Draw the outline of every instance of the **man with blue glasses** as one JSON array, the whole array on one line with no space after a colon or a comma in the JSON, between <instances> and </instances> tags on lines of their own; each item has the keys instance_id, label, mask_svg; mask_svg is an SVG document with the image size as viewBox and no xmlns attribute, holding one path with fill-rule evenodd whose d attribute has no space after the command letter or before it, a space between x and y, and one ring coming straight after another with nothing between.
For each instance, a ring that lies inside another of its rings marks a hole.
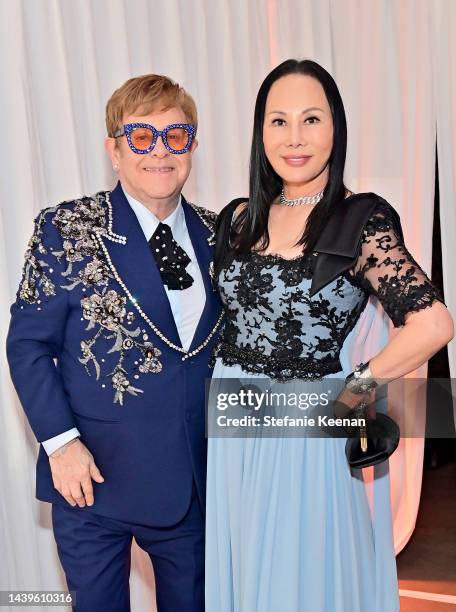
<instances>
[{"instance_id":1,"label":"man with blue glasses","mask_svg":"<svg viewBox=\"0 0 456 612\"><path fill-rule=\"evenodd\" d=\"M211 376L208 360L222 322L221 306L210 279L215 214L186 201L181 192L190 171L196 145L197 115L193 99L178 85L164 76L150 75L130 79L112 95L106 107L106 150L120 181L113 191L104 191L43 210L36 220L12 317L8 339L8 356L13 380L33 431L41 444L37 467L37 498L51 503L54 533L69 589L76 592L76 610L83 612L129 612L130 549L133 537L150 556L155 571L158 612L202 612L204 608L204 510L206 457L204 401L205 379Z\"/></svg>"}]
</instances>

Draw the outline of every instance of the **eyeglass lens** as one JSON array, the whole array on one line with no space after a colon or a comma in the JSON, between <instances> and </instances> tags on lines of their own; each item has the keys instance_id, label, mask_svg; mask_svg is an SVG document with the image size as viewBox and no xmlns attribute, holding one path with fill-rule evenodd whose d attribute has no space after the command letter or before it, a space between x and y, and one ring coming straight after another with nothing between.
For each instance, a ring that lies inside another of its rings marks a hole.
<instances>
[{"instance_id":1,"label":"eyeglass lens","mask_svg":"<svg viewBox=\"0 0 456 612\"><path fill-rule=\"evenodd\" d=\"M187 146L189 139L189 132L184 128L173 128L167 131L166 136L167 143L169 147L176 151L182 150ZM140 150L145 150L149 148L153 141L153 133L151 129L142 127L140 128L136 128L131 131L130 138L134 147Z\"/></svg>"}]
</instances>

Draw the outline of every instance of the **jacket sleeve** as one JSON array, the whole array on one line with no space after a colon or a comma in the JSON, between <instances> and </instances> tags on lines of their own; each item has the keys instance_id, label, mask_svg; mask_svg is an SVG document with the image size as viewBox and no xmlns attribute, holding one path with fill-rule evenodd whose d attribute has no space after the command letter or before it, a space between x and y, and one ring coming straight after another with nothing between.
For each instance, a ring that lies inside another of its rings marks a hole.
<instances>
[{"instance_id":1,"label":"jacket sleeve","mask_svg":"<svg viewBox=\"0 0 456 612\"><path fill-rule=\"evenodd\" d=\"M436 301L444 302L443 298L405 246L399 217L392 207L384 199L380 201L365 226L363 231L359 256L354 268L354 279L357 284L370 294L376 295L395 327L404 325L407 314L430 306Z\"/></svg>"},{"instance_id":2,"label":"jacket sleeve","mask_svg":"<svg viewBox=\"0 0 456 612\"><path fill-rule=\"evenodd\" d=\"M64 279L61 275L64 270L62 239L57 229L51 222L56 209L46 209L36 218L34 232L26 252L22 278L15 301L11 308L11 320L7 340L7 356L14 385L33 431L39 442L49 439L76 426L68 401L57 365L62 348L68 312L68 292L61 287Z\"/></svg>"},{"instance_id":3,"label":"jacket sleeve","mask_svg":"<svg viewBox=\"0 0 456 612\"><path fill-rule=\"evenodd\" d=\"M48 455L50 455L57 450L67 443L75 438L80 437L80 433L77 428L73 428L49 439L41 442L44 449Z\"/></svg>"}]
</instances>

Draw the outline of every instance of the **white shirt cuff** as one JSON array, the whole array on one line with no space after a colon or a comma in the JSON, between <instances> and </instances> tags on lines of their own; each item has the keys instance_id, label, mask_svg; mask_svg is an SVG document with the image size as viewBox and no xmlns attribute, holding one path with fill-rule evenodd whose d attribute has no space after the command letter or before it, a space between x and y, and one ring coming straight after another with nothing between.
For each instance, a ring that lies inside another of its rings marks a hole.
<instances>
[{"instance_id":1,"label":"white shirt cuff","mask_svg":"<svg viewBox=\"0 0 456 612\"><path fill-rule=\"evenodd\" d=\"M59 448L71 440L81 435L77 428L73 428L49 439L41 442L48 456L50 455Z\"/></svg>"}]
</instances>

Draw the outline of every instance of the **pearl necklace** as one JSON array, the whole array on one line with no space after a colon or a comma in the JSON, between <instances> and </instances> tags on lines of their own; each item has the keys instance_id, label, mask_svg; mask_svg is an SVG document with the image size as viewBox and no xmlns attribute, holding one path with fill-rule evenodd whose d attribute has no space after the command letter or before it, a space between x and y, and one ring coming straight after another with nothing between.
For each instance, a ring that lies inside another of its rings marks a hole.
<instances>
[{"instance_id":1,"label":"pearl necklace","mask_svg":"<svg viewBox=\"0 0 456 612\"><path fill-rule=\"evenodd\" d=\"M280 204L288 206L296 206L304 204L316 204L323 198L324 190L320 191L320 192L313 195L307 196L303 196L293 199L287 199L284 193L284 189L282 189L279 199Z\"/></svg>"},{"instance_id":2,"label":"pearl necklace","mask_svg":"<svg viewBox=\"0 0 456 612\"><path fill-rule=\"evenodd\" d=\"M108 209L108 229L104 231L104 235L110 240L117 243L124 245L127 243L127 237L114 233L112 228L113 224L113 212L112 205L110 201L110 192L105 192L105 199ZM103 230L99 230L100 232Z\"/></svg>"},{"instance_id":3,"label":"pearl necklace","mask_svg":"<svg viewBox=\"0 0 456 612\"><path fill-rule=\"evenodd\" d=\"M113 221L112 208L108 193L106 193L106 202L108 206L108 229L96 229L92 237L100 246L105 256L108 265L115 279L119 284L141 317L149 326L152 330L167 346L176 351L183 354L182 361L194 356L200 352L206 347L217 331L221 324L224 317L224 312L221 313L217 321L209 334L203 342L191 352L187 352L187 350L175 344L164 335L155 325L143 310L139 303L133 296L119 274L113 263L108 251L102 239L103 236L112 241L120 244L125 245L127 241L127 237L116 234L112 231L112 225Z\"/></svg>"}]
</instances>

